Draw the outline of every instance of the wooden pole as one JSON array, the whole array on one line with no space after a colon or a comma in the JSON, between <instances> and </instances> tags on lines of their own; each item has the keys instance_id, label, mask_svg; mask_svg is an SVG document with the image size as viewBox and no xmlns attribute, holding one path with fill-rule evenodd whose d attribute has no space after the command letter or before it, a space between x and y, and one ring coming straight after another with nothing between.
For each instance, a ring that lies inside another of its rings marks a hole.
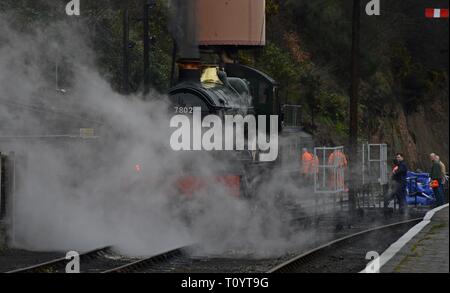
<instances>
[{"instance_id":1,"label":"wooden pole","mask_svg":"<svg viewBox=\"0 0 450 293\"><path fill-rule=\"evenodd\" d=\"M359 93L359 70L360 36L360 22L361 0L353 0L352 38L351 61L351 85L349 114L350 118L349 124L349 173L350 177L349 184L349 197L350 209L353 210L356 208L356 201L358 181L358 176L357 172L358 168L357 164L358 162L357 156L358 128L358 115Z\"/></svg>"}]
</instances>

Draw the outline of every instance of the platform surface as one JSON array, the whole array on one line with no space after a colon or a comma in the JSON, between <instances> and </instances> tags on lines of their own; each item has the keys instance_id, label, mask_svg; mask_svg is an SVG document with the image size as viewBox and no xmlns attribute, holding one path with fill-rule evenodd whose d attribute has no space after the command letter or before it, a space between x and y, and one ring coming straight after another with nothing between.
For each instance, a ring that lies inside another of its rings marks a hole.
<instances>
[{"instance_id":1,"label":"platform surface","mask_svg":"<svg viewBox=\"0 0 450 293\"><path fill-rule=\"evenodd\" d=\"M381 273L449 273L449 206L435 213L431 219L430 223L426 226L416 235L389 261L381 268Z\"/></svg>"}]
</instances>

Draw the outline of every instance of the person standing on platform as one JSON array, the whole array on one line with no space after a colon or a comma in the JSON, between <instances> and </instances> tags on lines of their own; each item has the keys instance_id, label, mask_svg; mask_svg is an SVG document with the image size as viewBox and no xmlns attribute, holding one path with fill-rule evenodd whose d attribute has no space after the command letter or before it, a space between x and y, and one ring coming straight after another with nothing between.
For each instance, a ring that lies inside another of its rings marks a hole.
<instances>
[{"instance_id":1,"label":"person standing on platform","mask_svg":"<svg viewBox=\"0 0 450 293\"><path fill-rule=\"evenodd\" d=\"M430 159L432 163L430 174L431 182L431 186L433 190L435 197L436 201L436 205L439 206L443 205L443 196L442 179L444 175L442 173L441 166L439 162L439 158L435 153L431 153L430 155Z\"/></svg>"},{"instance_id":2,"label":"person standing on platform","mask_svg":"<svg viewBox=\"0 0 450 293\"><path fill-rule=\"evenodd\" d=\"M404 212L406 208L406 186L407 182L406 181L408 169L407 165L404 161L404 157L402 153L397 153L394 162L394 166L392 171L393 191L390 197L392 200L392 197L396 198L399 205L400 212ZM385 202L385 206L386 208L388 203Z\"/></svg>"}]
</instances>

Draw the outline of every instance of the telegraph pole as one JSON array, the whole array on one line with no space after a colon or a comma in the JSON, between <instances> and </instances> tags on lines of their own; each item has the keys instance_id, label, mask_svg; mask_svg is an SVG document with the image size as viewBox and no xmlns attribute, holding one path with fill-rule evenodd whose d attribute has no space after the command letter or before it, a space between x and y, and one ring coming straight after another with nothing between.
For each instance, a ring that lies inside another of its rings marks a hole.
<instances>
[{"instance_id":1,"label":"telegraph pole","mask_svg":"<svg viewBox=\"0 0 450 293\"><path fill-rule=\"evenodd\" d=\"M124 94L127 95L129 94L129 22L128 5L128 1L124 1L123 14L123 80L122 89Z\"/></svg>"},{"instance_id":2,"label":"telegraph pole","mask_svg":"<svg viewBox=\"0 0 450 293\"><path fill-rule=\"evenodd\" d=\"M173 39L172 57L171 71L170 80L170 87L172 87L173 86L175 81L174 80L175 73L176 67L176 59L178 50L176 41L177 40Z\"/></svg>"},{"instance_id":3,"label":"telegraph pole","mask_svg":"<svg viewBox=\"0 0 450 293\"><path fill-rule=\"evenodd\" d=\"M350 180L349 181L349 195L350 209L353 210L356 208L356 198L357 194L356 189L358 184L357 175L357 166L358 158L357 160L358 116L359 90L359 65L360 31L360 22L361 0L353 0L353 9L352 32L351 66L351 83L350 102L349 143L350 156L349 165Z\"/></svg>"},{"instance_id":4,"label":"telegraph pole","mask_svg":"<svg viewBox=\"0 0 450 293\"><path fill-rule=\"evenodd\" d=\"M150 51L149 36L149 8L153 5L154 1L150 0L143 0L143 7L144 11L143 16L143 23L144 27L143 32L143 36L144 58L144 96L145 96L149 93L150 87L150 77L149 60L150 56L149 55Z\"/></svg>"}]
</instances>

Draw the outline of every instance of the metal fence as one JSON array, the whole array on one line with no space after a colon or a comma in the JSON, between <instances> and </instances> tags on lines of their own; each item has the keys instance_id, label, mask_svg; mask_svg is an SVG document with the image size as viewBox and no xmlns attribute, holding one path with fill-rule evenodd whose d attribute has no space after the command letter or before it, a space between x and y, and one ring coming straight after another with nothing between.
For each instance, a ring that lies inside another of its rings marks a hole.
<instances>
[{"instance_id":1,"label":"metal fence","mask_svg":"<svg viewBox=\"0 0 450 293\"><path fill-rule=\"evenodd\" d=\"M387 152L387 144L363 144L362 149L362 181L363 185L368 184L372 184L377 183L380 185L384 185L388 184Z\"/></svg>"},{"instance_id":2,"label":"metal fence","mask_svg":"<svg viewBox=\"0 0 450 293\"><path fill-rule=\"evenodd\" d=\"M311 151L314 146L314 143L312 137L300 131L294 132L290 132L284 131L279 137L279 161L281 165L283 171L295 172L299 176L300 172L302 150L304 147Z\"/></svg>"},{"instance_id":3,"label":"metal fence","mask_svg":"<svg viewBox=\"0 0 450 293\"><path fill-rule=\"evenodd\" d=\"M14 153L7 153L7 155L0 153L0 221L8 220L9 217L13 208L12 203L13 203L12 198L14 190L15 184L15 158Z\"/></svg>"},{"instance_id":4,"label":"metal fence","mask_svg":"<svg viewBox=\"0 0 450 293\"><path fill-rule=\"evenodd\" d=\"M347 166L347 161L344 152L344 146L338 147L318 147L314 148L314 157L318 159L317 168L317 174L314 178L314 192L322 194L336 194L345 191L345 170Z\"/></svg>"},{"instance_id":5,"label":"metal fence","mask_svg":"<svg viewBox=\"0 0 450 293\"><path fill-rule=\"evenodd\" d=\"M299 105L285 105L283 106L284 112L284 117L283 126L286 127L299 128L302 126L301 111L301 106Z\"/></svg>"}]
</instances>

